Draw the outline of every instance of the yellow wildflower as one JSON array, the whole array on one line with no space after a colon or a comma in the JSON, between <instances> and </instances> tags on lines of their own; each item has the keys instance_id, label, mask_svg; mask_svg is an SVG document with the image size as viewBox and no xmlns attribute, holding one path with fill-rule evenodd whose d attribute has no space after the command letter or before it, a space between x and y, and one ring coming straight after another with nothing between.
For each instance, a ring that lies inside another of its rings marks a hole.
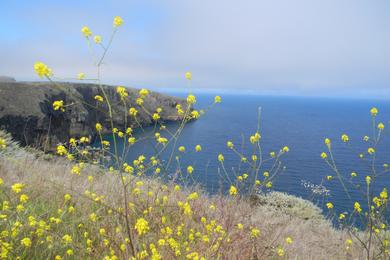
<instances>
[{"instance_id":1,"label":"yellow wildflower","mask_svg":"<svg viewBox=\"0 0 390 260\"><path fill-rule=\"evenodd\" d=\"M79 80L83 80L85 78L85 74L83 73L78 73L77 76L78 81Z\"/></svg>"},{"instance_id":2,"label":"yellow wildflower","mask_svg":"<svg viewBox=\"0 0 390 260\"><path fill-rule=\"evenodd\" d=\"M61 110L63 112L65 111L64 106L64 101L62 100L58 100L54 101L52 105L54 110L57 111L57 110Z\"/></svg>"},{"instance_id":3,"label":"yellow wildflower","mask_svg":"<svg viewBox=\"0 0 390 260\"><path fill-rule=\"evenodd\" d=\"M190 174L192 174L194 170L193 165L192 167L191 165L187 167L187 172Z\"/></svg>"},{"instance_id":4,"label":"yellow wildflower","mask_svg":"<svg viewBox=\"0 0 390 260\"><path fill-rule=\"evenodd\" d=\"M11 187L13 191L13 192L18 193L20 193L25 186L25 184L20 183L16 183L11 186Z\"/></svg>"},{"instance_id":5,"label":"yellow wildflower","mask_svg":"<svg viewBox=\"0 0 390 260\"><path fill-rule=\"evenodd\" d=\"M25 247L30 247L32 243L30 239L31 238L26 238L28 237L24 238L21 240L21 245L23 245Z\"/></svg>"},{"instance_id":6,"label":"yellow wildflower","mask_svg":"<svg viewBox=\"0 0 390 260\"><path fill-rule=\"evenodd\" d=\"M137 219L135 226L135 228L137 231L139 235L146 234L149 230L149 225L147 221L143 218L138 218L140 219Z\"/></svg>"},{"instance_id":7,"label":"yellow wildflower","mask_svg":"<svg viewBox=\"0 0 390 260\"><path fill-rule=\"evenodd\" d=\"M187 103L190 104L195 104L196 102L196 97L193 95L191 94L187 96Z\"/></svg>"},{"instance_id":8,"label":"yellow wildflower","mask_svg":"<svg viewBox=\"0 0 390 260\"><path fill-rule=\"evenodd\" d=\"M88 37L92 35L92 33L90 29L88 28L90 27L85 26L83 27L82 27L81 31L84 36L88 38Z\"/></svg>"},{"instance_id":9,"label":"yellow wildflower","mask_svg":"<svg viewBox=\"0 0 390 260\"><path fill-rule=\"evenodd\" d=\"M238 192L236 187L232 185L231 185L229 190L229 194L232 196L237 195L237 191Z\"/></svg>"},{"instance_id":10,"label":"yellow wildflower","mask_svg":"<svg viewBox=\"0 0 390 260\"><path fill-rule=\"evenodd\" d=\"M100 123L96 123L95 127L98 132L101 132L102 130L102 125Z\"/></svg>"},{"instance_id":11,"label":"yellow wildflower","mask_svg":"<svg viewBox=\"0 0 390 260\"><path fill-rule=\"evenodd\" d=\"M52 70L45 64L41 62L36 62L34 65L34 69L36 73L41 78L46 77L50 77L52 74Z\"/></svg>"},{"instance_id":12,"label":"yellow wildflower","mask_svg":"<svg viewBox=\"0 0 390 260\"><path fill-rule=\"evenodd\" d=\"M113 25L115 27L119 27L123 24L123 20L120 16L116 16L115 18L114 16Z\"/></svg>"},{"instance_id":13,"label":"yellow wildflower","mask_svg":"<svg viewBox=\"0 0 390 260\"><path fill-rule=\"evenodd\" d=\"M253 238L255 238L259 236L260 234L260 230L256 228L251 228L250 236Z\"/></svg>"},{"instance_id":14,"label":"yellow wildflower","mask_svg":"<svg viewBox=\"0 0 390 260\"><path fill-rule=\"evenodd\" d=\"M102 37L99 35L95 35L93 39L96 44L100 44L102 40Z\"/></svg>"},{"instance_id":15,"label":"yellow wildflower","mask_svg":"<svg viewBox=\"0 0 390 260\"><path fill-rule=\"evenodd\" d=\"M95 100L99 102L103 102L103 100L104 100L102 96L98 95L97 94L94 98Z\"/></svg>"},{"instance_id":16,"label":"yellow wildflower","mask_svg":"<svg viewBox=\"0 0 390 260\"><path fill-rule=\"evenodd\" d=\"M372 107L374 108L371 108L370 112L373 117L375 117L378 113L378 109L376 107Z\"/></svg>"}]
</instances>

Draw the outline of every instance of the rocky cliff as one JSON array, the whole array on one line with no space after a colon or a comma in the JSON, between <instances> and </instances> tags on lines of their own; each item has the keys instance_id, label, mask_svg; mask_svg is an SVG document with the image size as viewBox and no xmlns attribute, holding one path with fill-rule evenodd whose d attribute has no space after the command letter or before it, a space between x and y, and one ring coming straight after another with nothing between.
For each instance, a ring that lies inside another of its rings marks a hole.
<instances>
[{"instance_id":1,"label":"rocky cliff","mask_svg":"<svg viewBox=\"0 0 390 260\"><path fill-rule=\"evenodd\" d=\"M66 83L41 83L2 81L0 85L0 128L12 134L13 138L17 140L23 145L27 145L42 148L47 151L52 149L59 143L67 142L70 137L94 136L96 122L100 122L103 126L103 133L109 133L110 128L107 106L103 103L98 104L94 97L102 94L98 85L94 84ZM139 94L137 89L127 88L129 95L126 101L127 105L126 109L113 86L104 85L103 87L113 107L113 115L115 127L123 130L127 110L132 106L139 107L134 103ZM152 92L145 99L144 105L148 111L154 112L158 106L162 108L161 121L174 121L179 120L175 107L178 103L183 104L184 100ZM147 125L153 122L150 115L140 109L137 120L143 125ZM65 112L53 110L52 102L56 100L63 100L66 106ZM137 127L138 125L131 116L127 116L128 126Z\"/></svg>"}]
</instances>

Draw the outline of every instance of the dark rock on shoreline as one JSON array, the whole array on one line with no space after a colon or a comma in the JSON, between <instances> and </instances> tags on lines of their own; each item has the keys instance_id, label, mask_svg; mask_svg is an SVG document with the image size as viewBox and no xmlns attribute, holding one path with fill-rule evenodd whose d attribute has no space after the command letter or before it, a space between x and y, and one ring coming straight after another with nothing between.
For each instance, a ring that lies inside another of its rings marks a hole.
<instances>
[{"instance_id":1,"label":"dark rock on shoreline","mask_svg":"<svg viewBox=\"0 0 390 260\"><path fill-rule=\"evenodd\" d=\"M95 134L95 123L100 122L103 126L103 134L111 131L107 105L103 103L98 104L94 98L97 94L103 96L102 92L98 85L94 84L69 83L31 82L24 82L0 81L0 128L5 130L11 134L15 140L19 141L23 145L41 148L47 151L53 150L57 144L66 142L72 137L88 136L92 138ZM125 115L127 115L127 125L135 128L140 126L137 124L148 125L153 123L151 116L138 107L135 101L138 96L139 89L127 88L129 95L126 101L126 107L121 101L114 86L102 85L113 107L114 126L123 131L125 127ZM166 121L175 121L180 120L175 107L179 103L183 105L185 100L152 92L145 98L144 107L153 114L157 107L162 107L161 120ZM51 103L56 100L63 100L66 107L65 112L55 111ZM137 117L139 123L129 116L127 110L134 105L139 111Z\"/></svg>"}]
</instances>

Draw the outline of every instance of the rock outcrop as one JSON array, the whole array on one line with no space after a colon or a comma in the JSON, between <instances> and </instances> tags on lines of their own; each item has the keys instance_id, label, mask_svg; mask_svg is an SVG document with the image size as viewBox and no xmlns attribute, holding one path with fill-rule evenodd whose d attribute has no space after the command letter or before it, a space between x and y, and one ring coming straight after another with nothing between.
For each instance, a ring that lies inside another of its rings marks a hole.
<instances>
[{"instance_id":1,"label":"rock outcrop","mask_svg":"<svg viewBox=\"0 0 390 260\"><path fill-rule=\"evenodd\" d=\"M98 85L94 84L66 83L56 83L16 82L9 81L0 83L0 127L10 133L14 139L25 145L42 148L46 151L52 150L57 144L66 142L72 137L88 136L93 139L95 135L95 123L100 122L103 126L103 134L111 131L110 123L107 106L104 102L99 104L94 98L97 94L103 96L102 92ZM127 119L127 125L136 128L139 124L146 125L153 123L151 115L143 111L137 106L135 101L138 96L138 89L127 88L128 95L125 106L113 86L104 85L103 88L112 104L115 127L122 130L126 127L125 123ZM178 103L184 105L184 100L152 92L145 98L144 107L151 112L155 112L158 106L162 108L161 121L173 121L180 120L175 108ZM53 102L57 100L63 100L66 107L64 112L53 109ZM133 106L139 110L137 117L138 122L128 115L128 109Z\"/></svg>"}]
</instances>

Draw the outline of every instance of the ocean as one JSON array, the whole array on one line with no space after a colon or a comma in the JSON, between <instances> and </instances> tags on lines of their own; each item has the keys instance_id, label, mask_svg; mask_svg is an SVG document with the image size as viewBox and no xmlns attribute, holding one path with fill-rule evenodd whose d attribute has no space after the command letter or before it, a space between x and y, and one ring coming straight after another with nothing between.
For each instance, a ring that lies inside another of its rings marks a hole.
<instances>
[{"instance_id":1,"label":"ocean","mask_svg":"<svg viewBox=\"0 0 390 260\"><path fill-rule=\"evenodd\" d=\"M311 200L326 211L325 202L332 202L337 213L352 210L354 201L359 201L364 209L367 204L359 188L349 185L351 200L347 195L333 172L320 156L321 152L328 151L323 141L326 137L331 139L334 157L339 171L348 180L354 170L358 175L353 179L354 184L359 185L365 190L365 176L370 174L370 163L366 160L362 160L358 155L363 152L368 160L373 157L367 154L368 143L362 140L364 135L372 136L372 119L370 113L371 107L377 107L379 111L376 121L385 123L385 129L376 150L376 167L378 172L383 171L383 164L390 163L390 102L381 100L367 100L301 97L271 97L252 95L239 95L227 94L222 96L222 102L213 107L197 120L188 124L184 129L178 144L186 147L187 152L183 154L180 163L185 173L187 165L193 165L195 170L192 175L196 183L212 194L227 190L228 185L221 182L221 169L217 157L220 152L225 155L225 165L228 172L233 177L240 160L225 144L229 139L240 149L244 137L245 143L244 151L249 159L251 154L249 138L257 129L259 108L261 108L261 118L260 123L261 143L264 155L272 151L278 152L283 146L288 146L290 151L281 157L285 168L275 180L272 189ZM139 155L151 156L155 152L151 142L140 142L131 149L128 156L129 163ZM196 109L206 108L213 103L215 94L197 94ZM386 187L390 188L390 172L379 176L372 189L377 193ZM144 133L140 130L135 131L135 137L151 135L152 127L147 127ZM341 134L347 134L350 140L347 145L341 141ZM195 153L194 148L198 143L203 147L201 152ZM331 181L325 180L328 175L335 176ZM173 95L185 97L185 95L178 93L168 93ZM271 166L266 164L262 172Z\"/></svg>"}]
</instances>

